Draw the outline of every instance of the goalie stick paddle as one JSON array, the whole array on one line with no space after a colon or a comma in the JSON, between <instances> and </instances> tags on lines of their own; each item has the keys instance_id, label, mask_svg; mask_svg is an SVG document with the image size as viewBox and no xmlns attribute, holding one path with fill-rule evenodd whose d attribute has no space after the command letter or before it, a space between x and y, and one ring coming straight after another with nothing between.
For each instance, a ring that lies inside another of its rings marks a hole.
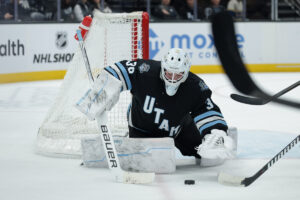
<instances>
[{"instance_id":1,"label":"goalie stick paddle","mask_svg":"<svg viewBox=\"0 0 300 200\"><path fill-rule=\"evenodd\" d=\"M258 171L252 176L250 177L245 177L235 176L228 174L224 172L220 172L218 176L218 182L223 184L237 186L248 186L254 182L256 180L265 172L272 166L280 159L300 141L300 135L299 135L294 139L283 149L268 162Z\"/></svg>"},{"instance_id":2,"label":"goalie stick paddle","mask_svg":"<svg viewBox=\"0 0 300 200\"><path fill-rule=\"evenodd\" d=\"M127 183L138 184L153 183L155 174L153 173L140 173L123 171L121 168L114 142L111 134L109 129L106 124L107 121L106 112L99 117L96 117L97 122L100 130L102 134L101 135L102 143L104 147L107 160L110 169L114 175L116 179L117 182Z\"/></svg>"},{"instance_id":3,"label":"goalie stick paddle","mask_svg":"<svg viewBox=\"0 0 300 200\"><path fill-rule=\"evenodd\" d=\"M215 46L217 50L218 54L224 70L227 75L236 89L242 93L251 96L257 97L266 100L268 100L273 97L259 88L250 76L240 56L236 40L234 25L233 20L230 14L226 12L221 12L213 16L212 21L212 31L214 39ZM274 98L272 101L289 106L300 109L300 103L295 101L287 100L279 98Z\"/></svg>"},{"instance_id":4,"label":"goalie stick paddle","mask_svg":"<svg viewBox=\"0 0 300 200\"><path fill-rule=\"evenodd\" d=\"M101 117L96 117L97 123L101 133L101 138L104 149L106 156L107 161L109 168L114 176L117 182L136 184L142 184L151 183L153 182L155 177L155 173L145 173L129 172L122 170L114 143L112 135L109 129L106 124L107 124L107 120L106 113L102 113ZM88 75L91 86L92 86L94 81L89 62L85 47L83 41L82 35L80 30L77 30L77 34L80 48L81 50L85 65Z\"/></svg>"},{"instance_id":5,"label":"goalie stick paddle","mask_svg":"<svg viewBox=\"0 0 300 200\"><path fill-rule=\"evenodd\" d=\"M230 94L231 98L238 102L253 105L264 105L270 102L286 93L300 85L300 81L297 81L297 82L284 89L272 96L268 99L264 99L252 97L243 96L238 94Z\"/></svg>"}]
</instances>

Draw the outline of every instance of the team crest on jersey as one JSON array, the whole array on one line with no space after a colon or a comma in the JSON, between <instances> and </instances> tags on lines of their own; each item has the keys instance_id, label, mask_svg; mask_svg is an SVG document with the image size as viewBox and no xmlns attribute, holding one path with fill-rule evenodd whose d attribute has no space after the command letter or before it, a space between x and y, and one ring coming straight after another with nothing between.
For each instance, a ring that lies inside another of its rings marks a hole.
<instances>
[{"instance_id":1,"label":"team crest on jersey","mask_svg":"<svg viewBox=\"0 0 300 200\"><path fill-rule=\"evenodd\" d=\"M145 63L144 63L138 67L140 73L148 72L150 68L150 65L149 65Z\"/></svg>"},{"instance_id":2,"label":"team crest on jersey","mask_svg":"<svg viewBox=\"0 0 300 200\"><path fill-rule=\"evenodd\" d=\"M202 92L203 91L208 90L208 86L202 81L199 81L199 85Z\"/></svg>"}]
</instances>

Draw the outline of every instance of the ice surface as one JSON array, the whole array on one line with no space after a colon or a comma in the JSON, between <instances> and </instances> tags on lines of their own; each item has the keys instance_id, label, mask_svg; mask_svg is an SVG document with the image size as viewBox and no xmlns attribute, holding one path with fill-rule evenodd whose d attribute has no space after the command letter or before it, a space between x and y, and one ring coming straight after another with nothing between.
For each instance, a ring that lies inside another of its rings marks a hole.
<instances>
[{"instance_id":1,"label":"ice surface","mask_svg":"<svg viewBox=\"0 0 300 200\"><path fill-rule=\"evenodd\" d=\"M227 161L224 165L217 167L203 168L193 165L178 166L176 173L172 174L157 175L154 183L150 185L132 185L115 183L112 177L107 169L93 169L80 166L81 160L52 158L34 154L34 145L38 128L41 124L48 109L51 105L62 81L49 81L6 84L0 85L0 199L7 200L116 200L124 199L133 200L156 200L201 200L224 199L233 200L248 200L265 199L280 200L284 199L291 200L300 200L300 148L297 146L249 187L235 187L225 186L217 183L217 174L220 170L243 176L251 176L297 135L300 134L300 110L295 109L271 103L263 106L252 106L236 102L229 98L230 93L236 92L228 81L224 74L211 74L209 75L200 75L214 92L213 99L220 107L229 125L237 127L239 131L238 154L238 159ZM261 73L253 75L270 93L274 93L299 80L300 73ZM300 101L300 88L296 88L284 96ZM196 179L196 185L184 185L184 179Z\"/></svg>"}]
</instances>

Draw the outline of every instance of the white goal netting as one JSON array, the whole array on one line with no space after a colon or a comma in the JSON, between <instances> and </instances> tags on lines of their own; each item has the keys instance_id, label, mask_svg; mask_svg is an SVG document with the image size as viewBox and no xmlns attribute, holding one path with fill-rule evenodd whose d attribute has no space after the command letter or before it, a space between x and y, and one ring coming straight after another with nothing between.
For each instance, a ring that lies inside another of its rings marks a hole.
<instances>
[{"instance_id":1,"label":"white goal netting","mask_svg":"<svg viewBox=\"0 0 300 200\"><path fill-rule=\"evenodd\" d=\"M66 74L58 95L53 106L51 107L38 132L36 147L37 152L41 154L62 157L80 157L81 153L81 146L80 142L81 138L86 137L93 136L99 132L95 121L89 121L86 116L76 109L74 105L89 88L90 86L82 55L79 48L76 52ZM147 13L140 12L116 14L105 14L95 11L91 27L85 39L85 45L94 78L98 74L101 69L118 61L125 59L148 58L148 17ZM118 103L109 113L109 125L113 133L127 132L127 125L126 112L131 99L130 93L126 91L121 93L120 99Z\"/></svg>"}]
</instances>

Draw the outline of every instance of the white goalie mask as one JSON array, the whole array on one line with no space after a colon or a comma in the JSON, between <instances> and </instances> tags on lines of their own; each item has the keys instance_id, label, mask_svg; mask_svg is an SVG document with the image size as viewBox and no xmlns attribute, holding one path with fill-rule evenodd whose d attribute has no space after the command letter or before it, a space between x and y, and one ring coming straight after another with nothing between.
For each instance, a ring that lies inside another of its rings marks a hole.
<instances>
[{"instance_id":1,"label":"white goalie mask","mask_svg":"<svg viewBox=\"0 0 300 200\"><path fill-rule=\"evenodd\" d=\"M191 62L189 57L187 53L186 53L181 49L177 48L173 48L168 51L168 53L162 58L161 63L161 78L164 82L165 83L166 93L170 96L171 96L175 95L178 89L180 84L184 82L187 78L190 70Z\"/></svg>"}]
</instances>

